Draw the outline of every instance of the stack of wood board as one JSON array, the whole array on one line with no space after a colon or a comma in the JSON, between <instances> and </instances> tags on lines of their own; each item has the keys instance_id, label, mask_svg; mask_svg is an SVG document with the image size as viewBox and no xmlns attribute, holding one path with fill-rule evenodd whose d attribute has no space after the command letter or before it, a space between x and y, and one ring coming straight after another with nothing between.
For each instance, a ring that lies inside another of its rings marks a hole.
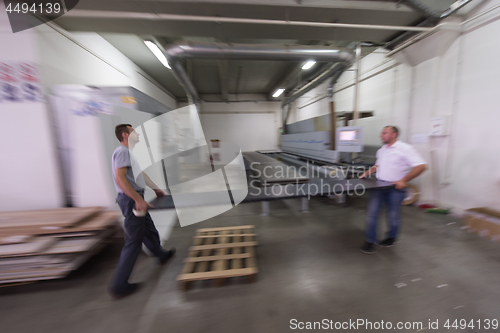
<instances>
[{"instance_id":1,"label":"stack of wood board","mask_svg":"<svg viewBox=\"0 0 500 333\"><path fill-rule=\"evenodd\" d=\"M99 251L108 239L119 229L118 222L118 214L114 211L106 211L101 207L86 207L84 208L67 208L44 210L0 212L0 284L5 283L62 278L79 267L88 259Z\"/></svg>"}]
</instances>

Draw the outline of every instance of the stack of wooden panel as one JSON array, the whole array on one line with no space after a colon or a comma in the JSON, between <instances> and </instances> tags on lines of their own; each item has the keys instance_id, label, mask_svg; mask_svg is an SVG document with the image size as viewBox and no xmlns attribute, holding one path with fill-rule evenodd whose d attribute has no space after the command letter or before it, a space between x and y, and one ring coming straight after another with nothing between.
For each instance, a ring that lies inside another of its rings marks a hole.
<instances>
[{"instance_id":1,"label":"stack of wooden panel","mask_svg":"<svg viewBox=\"0 0 500 333\"><path fill-rule=\"evenodd\" d=\"M5 283L62 278L79 267L88 259L99 251L108 239L119 229L118 214L114 211L105 211L103 207L87 207L83 208L67 208L44 210L0 212L0 284Z\"/></svg>"}]
</instances>

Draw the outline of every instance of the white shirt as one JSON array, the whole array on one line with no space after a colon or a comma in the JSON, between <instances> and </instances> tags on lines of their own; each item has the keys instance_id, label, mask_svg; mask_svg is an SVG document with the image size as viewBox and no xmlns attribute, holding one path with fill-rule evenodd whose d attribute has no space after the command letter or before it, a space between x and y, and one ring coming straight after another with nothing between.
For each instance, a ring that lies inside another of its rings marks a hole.
<instances>
[{"instance_id":1,"label":"white shirt","mask_svg":"<svg viewBox=\"0 0 500 333\"><path fill-rule=\"evenodd\" d=\"M398 140L390 147L386 144L384 145L378 150L376 155L377 159L375 164L377 165L377 178L384 181L393 182L400 180L406 176L410 170L410 169L419 165L426 164L425 160L420 155L413 146Z\"/></svg>"}]
</instances>

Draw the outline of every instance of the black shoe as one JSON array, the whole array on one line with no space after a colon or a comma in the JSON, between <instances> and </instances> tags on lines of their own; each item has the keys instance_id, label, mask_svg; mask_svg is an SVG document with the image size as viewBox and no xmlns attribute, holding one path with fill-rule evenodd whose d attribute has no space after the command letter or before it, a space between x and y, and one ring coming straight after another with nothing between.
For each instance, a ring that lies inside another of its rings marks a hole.
<instances>
[{"instance_id":1,"label":"black shoe","mask_svg":"<svg viewBox=\"0 0 500 333\"><path fill-rule=\"evenodd\" d=\"M395 238L388 238L379 243L380 246L385 247L390 247L394 246L395 240Z\"/></svg>"},{"instance_id":2,"label":"black shoe","mask_svg":"<svg viewBox=\"0 0 500 333\"><path fill-rule=\"evenodd\" d=\"M176 250L175 248L171 248L170 250L164 252L164 255L160 258L159 262L162 266L163 265L168 262L170 258L172 258L175 254Z\"/></svg>"},{"instance_id":3,"label":"black shoe","mask_svg":"<svg viewBox=\"0 0 500 333\"><path fill-rule=\"evenodd\" d=\"M139 283L135 283L133 284L127 284L129 285L125 288L118 291L112 291L110 288L109 292L111 296L115 299L120 299L130 295L137 291L140 285Z\"/></svg>"},{"instance_id":4,"label":"black shoe","mask_svg":"<svg viewBox=\"0 0 500 333\"><path fill-rule=\"evenodd\" d=\"M361 248L360 251L366 254L374 254L375 252L375 245L376 244L365 241L365 242Z\"/></svg>"}]
</instances>

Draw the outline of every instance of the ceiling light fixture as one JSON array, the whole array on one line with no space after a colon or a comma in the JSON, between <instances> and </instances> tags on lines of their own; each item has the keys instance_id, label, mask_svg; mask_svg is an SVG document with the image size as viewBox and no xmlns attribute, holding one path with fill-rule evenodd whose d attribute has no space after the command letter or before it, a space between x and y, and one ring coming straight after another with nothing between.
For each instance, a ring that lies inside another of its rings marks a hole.
<instances>
[{"instance_id":1,"label":"ceiling light fixture","mask_svg":"<svg viewBox=\"0 0 500 333\"><path fill-rule=\"evenodd\" d=\"M276 90L272 96L272 97L276 98L280 96L285 90L284 88L280 88Z\"/></svg>"},{"instance_id":2,"label":"ceiling light fixture","mask_svg":"<svg viewBox=\"0 0 500 333\"><path fill-rule=\"evenodd\" d=\"M145 44L158 59L163 65L169 69L171 69L171 68L164 54L163 53L155 43L150 41L144 41Z\"/></svg>"},{"instance_id":3,"label":"ceiling light fixture","mask_svg":"<svg viewBox=\"0 0 500 333\"><path fill-rule=\"evenodd\" d=\"M305 70L310 68L317 62L313 61L309 61L305 63L302 68L303 69Z\"/></svg>"}]
</instances>

